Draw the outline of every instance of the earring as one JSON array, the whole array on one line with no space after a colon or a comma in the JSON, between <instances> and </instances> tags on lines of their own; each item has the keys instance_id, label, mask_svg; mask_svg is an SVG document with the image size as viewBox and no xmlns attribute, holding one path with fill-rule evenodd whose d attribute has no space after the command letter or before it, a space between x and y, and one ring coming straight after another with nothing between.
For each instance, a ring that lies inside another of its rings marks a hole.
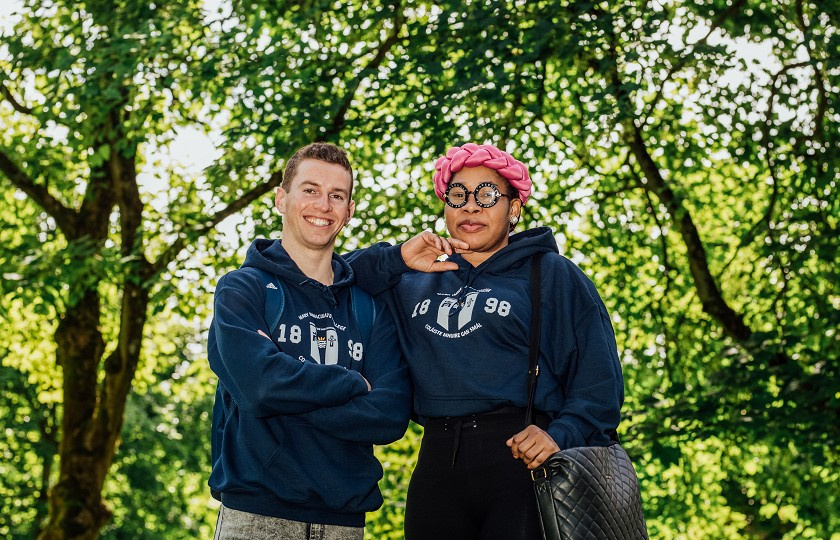
<instances>
[{"instance_id":1,"label":"earring","mask_svg":"<svg viewBox=\"0 0 840 540\"><path fill-rule=\"evenodd\" d=\"M512 225L516 225L518 223L519 219L519 217L517 216L513 216L510 218L510 222Z\"/></svg>"}]
</instances>

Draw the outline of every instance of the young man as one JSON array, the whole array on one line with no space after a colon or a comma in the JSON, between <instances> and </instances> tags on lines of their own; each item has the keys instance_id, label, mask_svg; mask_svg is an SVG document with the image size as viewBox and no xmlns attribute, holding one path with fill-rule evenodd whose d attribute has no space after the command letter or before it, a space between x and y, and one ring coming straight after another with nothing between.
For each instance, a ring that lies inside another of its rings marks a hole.
<instances>
[{"instance_id":1,"label":"young man","mask_svg":"<svg viewBox=\"0 0 840 540\"><path fill-rule=\"evenodd\" d=\"M377 484L383 471L373 454L372 444L386 444L401 438L407 426L410 406L409 377L398 346L394 321L385 307L351 286L355 278L348 264L333 252L335 239L353 215L353 172L345 152L332 144L314 143L298 150L285 167L283 184L276 194L275 205L284 218L282 240L256 239L250 247L242 267L220 278L214 297L214 316L209 335L209 363L219 380L213 414L213 467L209 483L214 496L222 502L214 539L363 539L365 513L383 504Z\"/></svg>"}]
</instances>

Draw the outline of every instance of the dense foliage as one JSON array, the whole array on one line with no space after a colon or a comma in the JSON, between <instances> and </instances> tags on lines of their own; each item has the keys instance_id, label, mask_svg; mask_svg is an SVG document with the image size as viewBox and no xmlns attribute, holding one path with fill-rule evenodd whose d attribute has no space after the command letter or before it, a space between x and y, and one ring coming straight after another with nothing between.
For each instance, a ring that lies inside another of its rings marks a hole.
<instances>
[{"instance_id":1,"label":"dense foliage","mask_svg":"<svg viewBox=\"0 0 840 540\"><path fill-rule=\"evenodd\" d=\"M215 379L206 364L204 343L215 279L238 264L250 237L277 235L280 224L269 199L286 157L311 140L329 140L346 146L358 170L357 214L341 246L346 250L378 240L400 240L425 227L442 232L441 207L430 188L431 163L449 145L470 140L499 144L530 164L537 192L524 214L526 224L554 227L562 250L593 278L612 313L628 390L621 435L638 463L651 538L836 538L840 526L838 424L840 413L840 271L837 266L840 163L840 7L835 0L533 1L199 2L24 1L17 10L0 40L0 273L0 416L3 426L0 467L0 535L12 538L190 538L211 536L216 508L207 493L209 416ZM402 442L377 450L387 468L382 484L387 503L367 524L370 538L400 538L404 493L420 437L414 425ZM185 133L199 133L217 149L208 168L184 166L174 151Z\"/></svg>"}]
</instances>

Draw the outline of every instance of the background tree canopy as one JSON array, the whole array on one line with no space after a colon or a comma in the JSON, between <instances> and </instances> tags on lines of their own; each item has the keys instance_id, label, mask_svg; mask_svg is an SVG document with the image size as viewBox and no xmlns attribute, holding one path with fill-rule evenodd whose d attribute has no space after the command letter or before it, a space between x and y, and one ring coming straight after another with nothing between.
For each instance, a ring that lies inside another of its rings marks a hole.
<instances>
[{"instance_id":1,"label":"background tree canopy","mask_svg":"<svg viewBox=\"0 0 840 540\"><path fill-rule=\"evenodd\" d=\"M210 538L216 509L208 494L209 420L215 378L206 363L205 340L216 278L238 265L249 239L280 232L270 195L291 152L312 140L329 140L347 148L358 171L357 214L342 241L345 250L380 240L399 241L426 227L443 233L442 208L430 185L432 162L450 145L471 141L496 143L529 164L537 192L524 213L525 224L553 227L562 251L591 275L612 313L627 382L622 438L637 462L651 538L839 538L840 297L837 259L840 164L840 7L837 2L742 0L646 1L498 1L232 2L25 1L16 7L0 40L0 272L0 414L3 426L0 467L0 536L12 538ZM415 425L401 442L378 450L387 470L382 485L387 504L367 521L368 538L400 538L404 494L420 435ZM182 133L202 133L215 157L203 170L178 163Z\"/></svg>"}]
</instances>

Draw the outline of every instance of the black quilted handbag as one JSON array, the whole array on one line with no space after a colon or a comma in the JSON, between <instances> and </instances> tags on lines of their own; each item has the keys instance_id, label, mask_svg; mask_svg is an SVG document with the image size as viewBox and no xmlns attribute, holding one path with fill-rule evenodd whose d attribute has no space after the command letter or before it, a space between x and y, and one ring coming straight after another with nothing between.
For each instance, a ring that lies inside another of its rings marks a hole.
<instances>
[{"instance_id":1,"label":"black quilted handbag","mask_svg":"<svg viewBox=\"0 0 840 540\"><path fill-rule=\"evenodd\" d=\"M648 540L636 473L627 454L616 438L610 446L568 448L554 454L532 473L539 514L545 540ZM537 363L540 334L541 305L540 282L540 257L534 257L531 270L531 294L532 316L530 337L527 422L533 424L535 412L533 406L538 370Z\"/></svg>"},{"instance_id":2,"label":"black quilted handbag","mask_svg":"<svg viewBox=\"0 0 840 540\"><path fill-rule=\"evenodd\" d=\"M542 467L532 473L539 512L545 540L573 539L578 540L635 540L648 538L635 471L625 450L617 442L609 446L569 448L556 453L545 462Z\"/></svg>"}]
</instances>

